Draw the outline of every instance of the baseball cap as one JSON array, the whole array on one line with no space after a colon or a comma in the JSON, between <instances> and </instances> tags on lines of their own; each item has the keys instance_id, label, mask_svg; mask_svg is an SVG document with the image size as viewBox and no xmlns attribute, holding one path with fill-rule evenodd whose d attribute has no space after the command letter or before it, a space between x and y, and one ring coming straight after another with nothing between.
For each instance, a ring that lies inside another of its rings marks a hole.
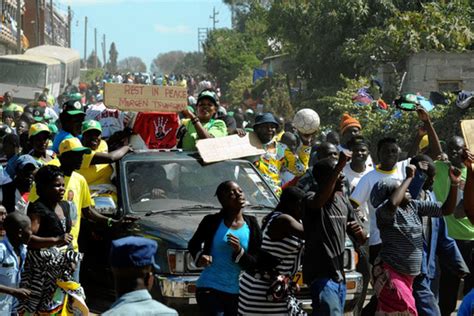
<instances>
[{"instance_id":1,"label":"baseball cap","mask_svg":"<svg viewBox=\"0 0 474 316\"><path fill-rule=\"evenodd\" d=\"M63 110L61 111L65 112L70 115L78 115L80 114L85 115L83 107L81 102L76 100L69 100L63 104Z\"/></svg>"},{"instance_id":2,"label":"baseball cap","mask_svg":"<svg viewBox=\"0 0 474 316\"><path fill-rule=\"evenodd\" d=\"M40 123L34 123L36 124L32 124L29 129L28 136L31 137L36 135L42 132L46 132L50 134L51 132L49 128L46 124Z\"/></svg>"},{"instance_id":3,"label":"baseball cap","mask_svg":"<svg viewBox=\"0 0 474 316\"><path fill-rule=\"evenodd\" d=\"M40 167L38 162L30 155L22 155L18 157L18 158L15 162L15 170L17 171L22 170L28 165L33 165L35 169L39 168Z\"/></svg>"},{"instance_id":4,"label":"baseball cap","mask_svg":"<svg viewBox=\"0 0 474 316\"><path fill-rule=\"evenodd\" d=\"M203 90L198 96L197 103L199 103L201 99L207 98L211 100L216 106L217 104L217 99L216 95L213 91L207 90Z\"/></svg>"},{"instance_id":5,"label":"baseball cap","mask_svg":"<svg viewBox=\"0 0 474 316\"><path fill-rule=\"evenodd\" d=\"M71 137L62 141L59 146L59 155L61 155L67 152L73 151L76 152L82 152L86 154L87 154L91 153L91 149L83 146L79 139L75 137Z\"/></svg>"},{"instance_id":6,"label":"baseball cap","mask_svg":"<svg viewBox=\"0 0 474 316\"><path fill-rule=\"evenodd\" d=\"M102 132L102 128L100 123L98 121L92 120L86 120L88 121L84 121L82 124L81 132L84 133L87 131L92 130L97 130L101 132Z\"/></svg>"},{"instance_id":7,"label":"baseball cap","mask_svg":"<svg viewBox=\"0 0 474 316\"><path fill-rule=\"evenodd\" d=\"M157 269L161 268L155 264L154 257L157 251L158 246L156 241L142 237L134 236L130 236L112 241L112 244L109 259L112 267L120 268L141 267L152 265Z\"/></svg>"},{"instance_id":8,"label":"baseball cap","mask_svg":"<svg viewBox=\"0 0 474 316\"><path fill-rule=\"evenodd\" d=\"M272 113L266 112L268 113L263 113L256 116L254 125L253 125L254 127L263 124L268 123L272 123L278 126L279 126L279 124Z\"/></svg>"},{"instance_id":9,"label":"baseball cap","mask_svg":"<svg viewBox=\"0 0 474 316\"><path fill-rule=\"evenodd\" d=\"M32 114L35 121L40 122L44 120L45 118L44 116L45 112L44 108L39 107L35 107Z\"/></svg>"}]
</instances>

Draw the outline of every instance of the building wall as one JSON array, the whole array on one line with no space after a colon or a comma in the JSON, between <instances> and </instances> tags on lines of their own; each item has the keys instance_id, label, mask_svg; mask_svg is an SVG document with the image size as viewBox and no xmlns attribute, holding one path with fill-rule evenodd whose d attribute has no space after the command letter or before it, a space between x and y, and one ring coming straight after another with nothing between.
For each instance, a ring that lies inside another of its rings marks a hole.
<instances>
[{"instance_id":1,"label":"building wall","mask_svg":"<svg viewBox=\"0 0 474 316\"><path fill-rule=\"evenodd\" d=\"M30 47L34 47L40 45L53 45L68 47L68 28L67 17L55 10L53 16L54 34L55 40L52 39L50 11L50 1L40 0L39 1L33 0L26 0L25 4L26 10L24 19L25 21L25 33L30 42ZM39 12L39 41L36 40L36 5L38 1L40 7Z\"/></svg>"},{"instance_id":2,"label":"building wall","mask_svg":"<svg viewBox=\"0 0 474 316\"><path fill-rule=\"evenodd\" d=\"M427 97L431 91L451 91L459 89L474 91L474 52L453 53L443 52L421 52L410 57L407 61L407 72L402 89L403 93L418 92Z\"/></svg>"}]
</instances>

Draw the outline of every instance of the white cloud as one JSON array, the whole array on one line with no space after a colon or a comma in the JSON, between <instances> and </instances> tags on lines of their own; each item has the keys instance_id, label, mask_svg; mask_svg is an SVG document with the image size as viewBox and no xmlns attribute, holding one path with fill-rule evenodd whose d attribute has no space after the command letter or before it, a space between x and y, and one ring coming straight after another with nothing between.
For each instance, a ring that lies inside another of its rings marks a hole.
<instances>
[{"instance_id":1,"label":"white cloud","mask_svg":"<svg viewBox=\"0 0 474 316\"><path fill-rule=\"evenodd\" d=\"M191 29L187 26L183 25L169 26L159 24L155 24L154 26L154 30L159 33L166 34L188 34L192 33Z\"/></svg>"}]
</instances>

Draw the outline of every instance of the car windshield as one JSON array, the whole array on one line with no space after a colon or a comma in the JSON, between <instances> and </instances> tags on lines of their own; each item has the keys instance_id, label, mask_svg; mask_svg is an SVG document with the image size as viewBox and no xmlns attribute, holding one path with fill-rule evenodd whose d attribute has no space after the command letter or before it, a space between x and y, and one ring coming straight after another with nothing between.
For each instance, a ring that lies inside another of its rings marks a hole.
<instances>
[{"instance_id":1,"label":"car windshield","mask_svg":"<svg viewBox=\"0 0 474 316\"><path fill-rule=\"evenodd\" d=\"M277 201L271 190L255 170L250 163L239 161L226 161L204 166L194 159L187 160L161 161L130 161L125 163L126 177L126 188L128 199L128 205L133 212L144 212L166 210L177 210L189 208L201 208L212 207L219 208L220 205L215 195L216 188L222 181L232 180L238 183L244 191L249 206L255 209L275 208Z\"/></svg>"}]
</instances>

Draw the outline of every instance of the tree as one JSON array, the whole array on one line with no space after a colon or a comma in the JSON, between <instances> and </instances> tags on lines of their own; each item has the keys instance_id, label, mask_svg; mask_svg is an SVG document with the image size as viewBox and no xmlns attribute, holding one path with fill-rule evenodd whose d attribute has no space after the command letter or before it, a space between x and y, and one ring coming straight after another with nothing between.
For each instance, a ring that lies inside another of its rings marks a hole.
<instances>
[{"instance_id":1,"label":"tree","mask_svg":"<svg viewBox=\"0 0 474 316\"><path fill-rule=\"evenodd\" d=\"M88 58L87 59L87 68L89 69L102 68L102 64L99 58L97 56L97 67L95 67L95 60L96 56L95 51L92 51Z\"/></svg>"},{"instance_id":2,"label":"tree","mask_svg":"<svg viewBox=\"0 0 474 316\"><path fill-rule=\"evenodd\" d=\"M451 51L464 51L473 47L474 41L474 33L472 29L472 21L473 9L463 1L457 1L429 3L422 6L420 11L410 11L398 12L386 20L382 27L374 27L354 39L348 39L345 44L344 56L351 60L356 67L366 73L372 72L383 63L391 62L398 66L400 72L405 65L398 65L407 57L422 50Z\"/></svg>"},{"instance_id":3,"label":"tree","mask_svg":"<svg viewBox=\"0 0 474 316\"><path fill-rule=\"evenodd\" d=\"M420 49L450 50L471 47L472 22L473 15L469 1L463 0L446 1L392 0L377 1L371 0L340 0L296 1L274 0L268 13L268 36L281 43L282 52L287 53L296 65L295 72L307 80L310 91L322 90L329 88L333 93L345 84L340 75L352 78L356 75L373 73L380 64L388 61L396 63L403 61L403 57Z\"/></svg>"},{"instance_id":4,"label":"tree","mask_svg":"<svg viewBox=\"0 0 474 316\"><path fill-rule=\"evenodd\" d=\"M152 72L163 73L168 74L174 72L177 65L179 63L184 59L185 55L184 51L171 51L169 52L160 54L153 60L150 68Z\"/></svg>"},{"instance_id":5,"label":"tree","mask_svg":"<svg viewBox=\"0 0 474 316\"><path fill-rule=\"evenodd\" d=\"M112 42L110 46L109 53L109 60L107 64L107 71L113 73L117 72L117 68L118 52L116 48L115 42Z\"/></svg>"},{"instance_id":6,"label":"tree","mask_svg":"<svg viewBox=\"0 0 474 316\"><path fill-rule=\"evenodd\" d=\"M200 75L205 73L204 62L204 57L203 53L197 52L190 52L185 55L181 61L176 64L173 70L173 73L178 74L183 74Z\"/></svg>"},{"instance_id":7,"label":"tree","mask_svg":"<svg viewBox=\"0 0 474 316\"><path fill-rule=\"evenodd\" d=\"M132 72L146 72L146 68L147 69L146 65L141 58L132 56L134 57L128 57L119 61L118 66L118 71L125 73L128 72L134 73Z\"/></svg>"},{"instance_id":8,"label":"tree","mask_svg":"<svg viewBox=\"0 0 474 316\"><path fill-rule=\"evenodd\" d=\"M206 41L203 46L205 59L205 64L207 71L217 79L224 91L230 82L239 76L242 72L246 72L245 68L251 70L260 65L262 60L270 51L266 34L267 26L266 20L267 12L264 7L257 2L252 2L248 11L245 16L245 21L243 31L231 29L218 29L210 32Z\"/></svg>"}]
</instances>

